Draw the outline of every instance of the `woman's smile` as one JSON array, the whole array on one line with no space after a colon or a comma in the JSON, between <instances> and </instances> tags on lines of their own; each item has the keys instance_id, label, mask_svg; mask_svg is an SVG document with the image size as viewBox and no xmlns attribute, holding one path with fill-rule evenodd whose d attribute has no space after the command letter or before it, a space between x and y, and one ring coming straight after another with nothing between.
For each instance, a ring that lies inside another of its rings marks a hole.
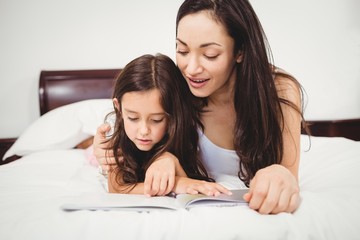
<instances>
[{"instance_id":1,"label":"woman's smile","mask_svg":"<svg viewBox=\"0 0 360 240\"><path fill-rule=\"evenodd\" d=\"M191 86L192 87L196 88L200 88L204 86L210 79L198 78L188 78L189 82Z\"/></svg>"}]
</instances>

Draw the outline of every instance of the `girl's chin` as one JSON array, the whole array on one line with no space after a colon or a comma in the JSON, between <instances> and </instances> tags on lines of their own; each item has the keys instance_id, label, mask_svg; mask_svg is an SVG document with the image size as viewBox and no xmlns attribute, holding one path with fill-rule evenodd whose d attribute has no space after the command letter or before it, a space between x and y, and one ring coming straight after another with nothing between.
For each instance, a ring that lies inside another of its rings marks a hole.
<instances>
[{"instance_id":1,"label":"girl's chin","mask_svg":"<svg viewBox=\"0 0 360 240\"><path fill-rule=\"evenodd\" d=\"M136 145L139 150L144 151L150 151L152 149L153 145L142 145L138 144Z\"/></svg>"}]
</instances>

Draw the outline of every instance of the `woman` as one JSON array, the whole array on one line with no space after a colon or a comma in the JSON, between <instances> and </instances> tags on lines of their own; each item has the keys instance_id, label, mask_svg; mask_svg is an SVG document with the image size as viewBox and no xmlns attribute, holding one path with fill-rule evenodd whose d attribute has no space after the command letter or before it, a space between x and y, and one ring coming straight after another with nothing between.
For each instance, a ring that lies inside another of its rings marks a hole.
<instances>
[{"instance_id":1,"label":"woman","mask_svg":"<svg viewBox=\"0 0 360 240\"><path fill-rule=\"evenodd\" d=\"M199 98L198 107L200 107L199 116L204 129L199 132L199 149L205 169L216 179L217 173L237 175L245 184L249 185L249 192L244 199L249 202L249 207L263 214L295 211L300 202L298 179L298 171L300 155L300 136L302 119L301 86L292 76L274 66L271 62L271 56L262 27L250 3L246 0L185 0L178 12L176 23L176 61L193 95ZM95 153L100 163L104 164L104 145L99 144L108 127L101 126L94 141ZM183 184L198 192L209 191L216 191L206 183L192 182L192 179L179 179L174 185Z\"/></svg>"}]
</instances>

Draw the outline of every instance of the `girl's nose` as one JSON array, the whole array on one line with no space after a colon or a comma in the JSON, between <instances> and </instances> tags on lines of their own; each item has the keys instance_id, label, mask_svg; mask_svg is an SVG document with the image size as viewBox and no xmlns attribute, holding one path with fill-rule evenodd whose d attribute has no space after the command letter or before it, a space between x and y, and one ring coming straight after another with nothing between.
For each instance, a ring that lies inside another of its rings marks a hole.
<instances>
[{"instance_id":1,"label":"girl's nose","mask_svg":"<svg viewBox=\"0 0 360 240\"><path fill-rule=\"evenodd\" d=\"M143 122L141 125L140 130L140 134L141 136L145 136L149 134L150 132L150 130L146 122Z\"/></svg>"}]
</instances>

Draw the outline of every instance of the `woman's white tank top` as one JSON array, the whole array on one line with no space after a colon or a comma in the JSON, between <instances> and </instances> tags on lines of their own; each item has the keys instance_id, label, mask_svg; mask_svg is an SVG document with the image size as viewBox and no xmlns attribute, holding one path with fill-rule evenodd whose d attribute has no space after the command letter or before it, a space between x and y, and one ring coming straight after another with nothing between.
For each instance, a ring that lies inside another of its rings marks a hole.
<instances>
[{"instance_id":1,"label":"woman's white tank top","mask_svg":"<svg viewBox=\"0 0 360 240\"><path fill-rule=\"evenodd\" d=\"M233 175L237 176L239 169L239 158L235 151L222 148L216 145L209 140L201 130L199 130L199 147L200 157L206 169L211 176L214 177L219 174Z\"/></svg>"}]
</instances>

